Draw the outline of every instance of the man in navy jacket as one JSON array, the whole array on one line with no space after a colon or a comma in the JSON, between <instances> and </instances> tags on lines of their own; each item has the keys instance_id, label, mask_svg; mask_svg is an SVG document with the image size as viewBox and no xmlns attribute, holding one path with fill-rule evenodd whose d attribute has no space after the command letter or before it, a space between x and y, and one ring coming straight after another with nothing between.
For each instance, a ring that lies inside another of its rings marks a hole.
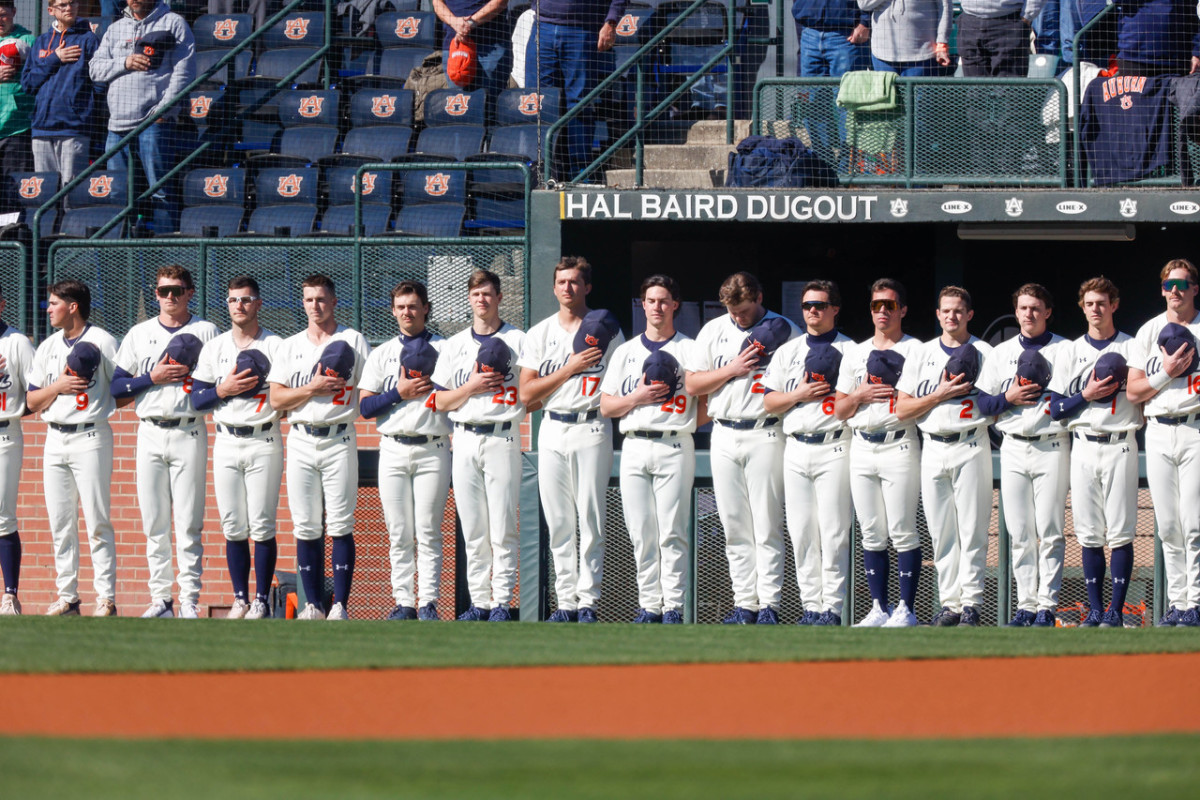
<instances>
[{"instance_id":1,"label":"man in navy jacket","mask_svg":"<svg viewBox=\"0 0 1200 800\"><path fill-rule=\"evenodd\" d=\"M1197 4L1191 0L1122 0L1118 4L1119 11L1117 52L1119 75L1149 76L1175 74L1190 74L1200 68L1200 21L1197 16Z\"/></svg>"},{"instance_id":2,"label":"man in navy jacket","mask_svg":"<svg viewBox=\"0 0 1200 800\"><path fill-rule=\"evenodd\" d=\"M792 11L796 26L798 49L797 75L801 77L839 76L848 71L870 69L870 51L867 43L870 36L870 13L861 11L854 0L794 0Z\"/></svg>"}]
</instances>

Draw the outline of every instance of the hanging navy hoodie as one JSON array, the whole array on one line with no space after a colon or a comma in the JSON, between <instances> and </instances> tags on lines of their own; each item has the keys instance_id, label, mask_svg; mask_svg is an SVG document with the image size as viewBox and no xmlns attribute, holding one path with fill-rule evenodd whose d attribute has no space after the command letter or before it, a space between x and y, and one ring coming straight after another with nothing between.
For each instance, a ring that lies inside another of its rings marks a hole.
<instances>
[{"instance_id":1,"label":"hanging navy hoodie","mask_svg":"<svg viewBox=\"0 0 1200 800\"><path fill-rule=\"evenodd\" d=\"M88 71L88 64L99 46L99 41L87 21L78 18L73 26L64 32L59 32L52 27L37 38L25 63L21 77L21 85L26 93L36 98L30 128L34 137L64 137L90 134L95 102L94 86ZM79 46L82 56L73 63L62 63L54 51L64 46Z\"/></svg>"}]
</instances>

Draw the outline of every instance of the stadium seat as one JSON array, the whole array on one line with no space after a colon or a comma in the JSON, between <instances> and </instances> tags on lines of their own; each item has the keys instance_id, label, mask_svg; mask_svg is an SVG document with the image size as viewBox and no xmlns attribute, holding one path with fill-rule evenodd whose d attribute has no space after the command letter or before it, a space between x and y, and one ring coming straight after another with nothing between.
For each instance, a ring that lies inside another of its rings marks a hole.
<instances>
[{"instance_id":1,"label":"stadium seat","mask_svg":"<svg viewBox=\"0 0 1200 800\"><path fill-rule=\"evenodd\" d=\"M465 226L468 231L501 233L510 235L526 227L524 198L477 197L475 201L473 214L465 222Z\"/></svg>"},{"instance_id":2,"label":"stadium seat","mask_svg":"<svg viewBox=\"0 0 1200 800\"><path fill-rule=\"evenodd\" d=\"M239 232L244 215L246 171L241 169L199 169L188 172L183 181L183 209L181 215L179 235L209 238L230 236Z\"/></svg>"},{"instance_id":3,"label":"stadium seat","mask_svg":"<svg viewBox=\"0 0 1200 800\"><path fill-rule=\"evenodd\" d=\"M341 149L342 154L350 156L366 156L379 161L389 161L408 153L412 141L413 107L413 94L412 90L364 89L353 94L350 104L350 129L345 136Z\"/></svg>"},{"instance_id":4,"label":"stadium seat","mask_svg":"<svg viewBox=\"0 0 1200 800\"><path fill-rule=\"evenodd\" d=\"M415 206L403 206L396 218L395 233L410 236L422 236L448 238L460 236L466 208L462 205L447 203L434 203Z\"/></svg>"},{"instance_id":5,"label":"stadium seat","mask_svg":"<svg viewBox=\"0 0 1200 800\"><path fill-rule=\"evenodd\" d=\"M464 92L457 90L437 90L430 92L426 99L425 112L426 127L419 135L416 148L416 153L449 156L461 161L468 156L480 153L485 133L484 118L487 99L485 89L472 92Z\"/></svg>"},{"instance_id":6,"label":"stadium seat","mask_svg":"<svg viewBox=\"0 0 1200 800\"><path fill-rule=\"evenodd\" d=\"M282 129L272 144L270 153L255 156L247 160L256 167L299 165L312 163L335 152L338 136L339 106L340 94L335 90L292 90L278 95L277 113Z\"/></svg>"},{"instance_id":7,"label":"stadium seat","mask_svg":"<svg viewBox=\"0 0 1200 800\"><path fill-rule=\"evenodd\" d=\"M127 200L127 184L125 171L97 171L88 176L68 194L68 209L63 213L58 235L65 237L89 237L109 222L123 210ZM106 232L104 239L117 239L123 236L125 226L123 221Z\"/></svg>"},{"instance_id":8,"label":"stadium seat","mask_svg":"<svg viewBox=\"0 0 1200 800\"><path fill-rule=\"evenodd\" d=\"M463 170L433 168L404 171L402 181L402 204L395 223L395 231L400 234L445 237L459 236L466 211L465 206L467 195L467 173Z\"/></svg>"},{"instance_id":9,"label":"stadium seat","mask_svg":"<svg viewBox=\"0 0 1200 800\"><path fill-rule=\"evenodd\" d=\"M438 19L432 11L397 11L382 13L377 18L375 24L376 39L382 49L401 48L419 48L427 52L438 49L440 42L438 35Z\"/></svg>"},{"instance_id":10,"label":"stadium seat","mask_svg":"<svg viewBox=\"0 0 1200 800\"><path fill-rule=\"evenodd\" d=\"M261 171L255 181L257 204L247 225L247 233L260 236L299 236L311 233L316 217L318 173L316 169L301 168L297 169L269 168Z\"/></svg>"},{"instance_id":11,"label":"stadium seat","mask_svg":"<svg viewBox=\"0 0 1200 800\"><path fill-rule=\"evenodd\" d=\"M491 131L485 153L468 157L468 161L484 163L488 161L524 161L532 167L539 163L545 147L548 128L561 116L561 92L556 89L547 89L540 92L523 89L509 89L501 93L496 106L496 126ZM472 174L472 194L479 193L510 198L524 195L525 182L523 174L517 169L477 169Z\"/></svg>"},{"instance_id":12,"label":"stadium seat","mask_svg":"<svg viewBox=\"0 0 1200 800\"><path fill-rule=\"evenodd\" d=\"M58 191L60 185L58 172L21 172L3 176L5 198L17 204L21 209L21 222L32 229L35 212ZM58 216L57 208L50 208L42 216L40 222L40 233L42 237L53 235Z\"/></svg>"},{"instance_id":13,"label":"stadium seat","mask_svg":"<svg viewBox=\"0 0 1200 800\"><path fill-rule=\"evenodd\" d=\"M336 167L327 171L326 180L330 205L322 215L319 227L322 234L354 235L356 167ZM362 211L363 235L374 236L386 232L391 216L392 173L381 171L368 171L363 173Z\"/></svg>"},{"instance_id":14,"label":"stadium seat","mask_svg":"<svg viewBox=\"0 0 1200 800\"><path fill-rule=\"evenodd\" d=\"M257 58L253 76L237 81L242 84L265 83L274 83L288 76L297 69L324 44L325 17L323 12L300 11L291 13L271 27L263 37L265 50ZM292 85L300 87L316 87L321 79L323 61L319 59L291 79Z\"/></svg>"},{"instance_id":15,"label":"stadium seat","mask_svg":"<svg viewBox=\"0 0 1200 800\"><path fill-rule=\"evenodd\" d=\"M244 42L253 31L253 17L247 14L205 14L196 19L192 26L196 49L195 64L197 75L201 75L226 55L227 51ZM249 76L252 57L251 49L244 49L235 56L233 62L217 70L209 79L210 83L223 84L231 80L242 79Z\"/></svg>"}]
</instances>

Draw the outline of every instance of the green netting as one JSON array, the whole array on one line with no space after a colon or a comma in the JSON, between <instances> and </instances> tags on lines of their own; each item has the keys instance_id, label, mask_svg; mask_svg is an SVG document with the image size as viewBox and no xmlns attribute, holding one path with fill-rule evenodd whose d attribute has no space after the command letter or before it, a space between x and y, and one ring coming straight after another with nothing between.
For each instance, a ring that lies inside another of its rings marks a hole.
<instances>
[{"instance_id":1,"label":"green netting","mask_svg":"<svg viewBox=\"0 0 1200 800\"><path fill-rule=\"evenodd\" d=\"M29 324L33 311L29 299L26 247L16 242L0 242L0 289L6 302L6 306L3 316L6 322L23 332L30 333Z\"/></svg>"}]
</instances>

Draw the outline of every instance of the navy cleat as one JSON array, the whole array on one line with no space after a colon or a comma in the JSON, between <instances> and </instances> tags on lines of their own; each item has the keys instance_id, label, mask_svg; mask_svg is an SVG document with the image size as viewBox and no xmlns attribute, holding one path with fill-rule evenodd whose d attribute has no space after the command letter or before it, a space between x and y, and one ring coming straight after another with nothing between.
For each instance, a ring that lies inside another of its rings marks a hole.
<instances>
[{"instance_id":1,"label":"navy cleat","mask_svg":"<svg viewBox=\"0 0 1200 800\"><path fill-rule=\"evenodd\" d=\"M842 623L841 616L831 611L825 611L820 614L816 621L810 624L817 626L841 627Z\"/></svg>"},{"instance_id":2,"label":"navy cleat","mask_svg":"<svg viewBox=\"0 0 1200 800\"><path fill-rule=\"evenodd\" d=\"M1124 628L1123 613L1110 607L1104 614L1101 622L1098 627L1103 628Z\"/></svg>"},{"instance_id":3,"label":"navy cleat","mask_svg":"<svg viewBox=\"0 0 1200 800\"><path fill-rule=\"evenodd\" d=\"M671 609L664 612L662 617L661 624L683 624L683 618L681 612L677 609Z\"/></svg>"},{"instance_id":4,"label":"navy cleat","mask_svg":"<svg viewBox=\"0 0 1200 800\"><path fill-rule=\"evenodd\" d=\"M578 623L591 624L598 623L596 612L593 608L587 607L583 607L578 610Z\"/></svg>"},{"instance_id":5,"label":"navy cleat","mask_svg":"<svg viewBox=\"0 0 1200 800\"><path fill-rule=\"evenodd\" d=\"M964 606L958 626L979 627L981 623L978 608L974 606Z\"/></svg>"},{"instance_id":6,"label":"navy cleat","mask_svg":"<svg viewBox=\"0 0 1200 800\"><path fill-rule=\"evenodd\" d=\"M424 621L436 621L440 619L435 602L432 601L418 609L417 615L419 620Z\"/></svg>"},{"instance_id":7,"label":"navy cleat","mask_svg":"<svg viewBox=\"0 0 1200 800\"><path fill-rule=\"evenodd\" d=\"M505 622L512 621L512 616L507 605L497 605L491 609L488 619L489 622Z\"/></svg>"},{"instance_id":8,"label":"navy cleat","mask_svg":"<svg viewBox=\"0 0 1200 800\"><path fill-rule=\"evenodd\" d=\"M1017 611L1013 618L1006 624L1006 627L1030 627L1034 622L1036 615L1032 612L1022 609Z\"/></svg>"},{"instance_id":9,"label":"navy cleat","mask_svg":"<svg viewBox=\"0 0 1200 800\"><path fill-rule=\"evenodd\" d=\"M1044 609L1038 611L1032 624L1033 627L1056 627L1057 619L1054 612Z\"/></svg>"},{"instance_id":10,"label":"navy cleat","mask_svg":"<svg viewBox=\"0 0 1200 800\"><path fill-rule=\"evenodd\" d=\"M949 627L958 626L961 622L962 614L951 610L947 607L943 607L932 619L931 624L936 627Z\"/></svg>"},{"instance_id":11,"label":"navy cleat","mask_svg":"<svg viewBox=\"0 0 1200 800\"><path fill-rule=\"evenodd\" d=\"M645 609L640 609L632 622L635 624L654 624L663 622L663 616Z\"/></svg>"},{"instance_id":12,"label":"navy cleat","mask_svg":"<svg viewBox=\"0 0 1200 800\"><path fill-rule=\"evenodd\" d=\"M1088 614L1080 623L1079 627L1084 627L1091 628L1100 627L1105 615L1098 609L1093 608L1089 610Z\"/></svg>"},{"instance_id":13,"label":"navy cleat","mask_svg":"<svg viewBox=\"0 0 1200 800\"><path fill-rule=\"evenodd\" d=\"M779 624L779 620L777 610L770 606L765 606L759 610L755 623L761 625L765 624L770 625L775 625Z\"/></svg>"},{"instance_id":14,"label":"navy cleat","mask_svg":"<svg viewBox=\"0 0 1200 800\"><path fill-rule=\"evenodd\" d=\"M578 621L578 612L574 610L560 609L553 612L547 620L547 622L555 623L574 622Z\"/></svg>"},{"instance_id":15,"label":"navy cleat","mask_svg":"<svg viewBox=\"0 0 1200 800\"><path fill-rule=\"evenodd\" d=\"M490 609L484 609L472 605L469 609L458 616L458 621L485 621L489 619Z\"/></svg>"},{"instance_id":16,"label":"navy cleat","mask_svg":"<svg viewBox=\"0 0 1200 800\"><path fill-rule=\"evenodd\" d=\"M1172 606L1157 623L1157 627L1174 627L1179 624L1182 613L1176 607Z\"/></svg>"},{"instance_id":17,"label":"navy cleat","mask_svg":"<svg viewBox=\"0 0 1200 800\"><path fill-rule=\"evenodd\" d=\"M385 618L390 621L401 621L414 620L418 619L418 614L416 609L410 606L396 605Z\"/></svg>"},{"instance_id":18,"label":"navy cleat","mask_svg":"<svg viewBox=\"0 0 1200 800\"><path fill-rule=\"evenodd\" d=\"M732 624L745 625L756 624L757 616L756 612L736 606L723 620L723 624Z\"/></svg>"},{"instance_id":19,"label":"navy cleat","mask_svg":"<svg viewBox=\"0 0 1200 800\"><path fill-rule=\"evenodd\" d=\"M817 625L821 615L819 612L805 610L799 617L796 622L797 625L806 626L813 626Z\"/></svg>"},{"instance_id":20,"label":"navy cleat","mask_svg":"<svg viewBox=\"0 0 1200 800\"><path fill-rule=\"evenodd\" d=\"M1200 627L1200 607L1193 607L1181 614L1177 627Z\"/></svg>"}]
</instances>

